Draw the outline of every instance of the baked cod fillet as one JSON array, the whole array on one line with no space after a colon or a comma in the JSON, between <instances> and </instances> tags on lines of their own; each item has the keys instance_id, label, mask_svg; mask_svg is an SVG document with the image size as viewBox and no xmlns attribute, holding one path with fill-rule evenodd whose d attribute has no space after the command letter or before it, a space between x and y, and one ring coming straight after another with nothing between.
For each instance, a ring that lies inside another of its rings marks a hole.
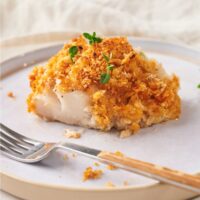
<instances>
[{"instance_id":1,"label":"baked cod fillet","mask_svg":"<svg viewBox=\"0 0 200 200\"><path fill-rule=\"evenodd\" d=\"M121 131L121 137L125 137L134 133L143 127L147 127L151 125L178 118L180 114L180 99L177 93L179 88L179 79L174 75L169 76L164 70L160 63L153 59L146 58L145 54L134 48L129 43L126 38L122 37L106 38L97 38L95 33L91 35L85 33L83 36L73 39L67 44L53 57L48 62L45 66L36 66L32 71L29 77L32 91L27 100L28 107L28 111L34 113L44 119L54 121L59 121L64 123L82 126L107 131L113 128Z\"/></svg>"}]
</instances>

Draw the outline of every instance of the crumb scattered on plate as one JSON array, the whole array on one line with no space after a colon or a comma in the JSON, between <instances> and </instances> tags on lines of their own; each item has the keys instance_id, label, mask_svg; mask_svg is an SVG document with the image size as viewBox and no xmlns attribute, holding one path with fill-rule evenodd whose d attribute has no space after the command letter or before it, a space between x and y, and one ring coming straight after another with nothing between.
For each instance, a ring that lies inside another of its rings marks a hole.
<instances>
[{"instance_id":1,"label":"crumb scattered on plate","mask_svg":"<svg viewBox=\"0 0 200 200\"><path fill-rule=\"evenodd\" d=\"M80 132L75 131L71 131L67 129L66 128L64 136L68 138L70 138L79 139L81 136Z\"/></svg>"},{"instance_id":2,"label":"crumb scattered on plate","mask_svg":"<svg viewBox=\"0 0 200 200\"><path fill-rule=\"evenodd\" d=\"M114 170L118 168L114 165L109 164L108 166L107 164L107 169L112 170Z\"/></svg>"},{"instance_id":3,"label":"crumb scattered on plate","mask_svg":"<svg viewBox=\"0 0 200 200\"><path fill-rule=\"evenodd\" d=\"M106 183L105 186L108 187L117 187L110 181Z\"/></svg>"},{"instance_id":4,"label":"crumb scattered on plate","mask_svg":"<svg viewBox=\"0 0 200 200\"><path fill-rule=\"evenodd\" d=\"M122 152L118 151L117 152L116 150L115 155L123 157L124 155Z\"/></svg>"},{"instance_id":5,"label":"crumb scattered on plate","mask_svg":"<svg viewBox=\"0 0 200 200\"><path fill-rule=\"evenodd\" d=\"M44 147L45 149L49 149L53 146L50 144L45 144Z\"/></svg>"},{"instance_id":6,"label":"crumb scattered on plate","mask_svg":"<svg viewBox=\"0 0 200 200\"><path fill-rule=\"evenodd\" d=\"M74 158L77 157L77 153L72 153L72 157Z\"/></svg>"},{"instance_id":7,"label":"crumb scattered on plate","mask_svg":"<svg viewBox=\"0 0 200 200\"><path fill-rule=\"evenodd\" d=\"M85 181L91 179L97 179L101 178L101 177L103 173L103 171L101 170L95 170L91 167L90 167L86 168L86 169L83 173L83 181Z\"/></svg>"},{"instance_id":8,"label":"crumb scattered on plate","mask_svg":"<svg viewBox=\"0 0 200 200\"><path fill-rule=\"evenodd\" d=\"M10 91L10 92L7 93L7 96L11 98L15 98L15 97L14 93Z\"/></svg>"},{"instance_id":9,"label":"crumb scattered on plate","mask_svg":"<svg viewBox=\"0 0 200 200\"><path fill-rule=\"evenodd\" d=\"M68 158L67 154L64 154L63 159L65 160L69 159Z\"/></svg>"},{"instance_id":10,"label":"crumb scattered on plate","mask_svg":"<svg viewBox=\"0 0 200 200\"><path fill-rule=\"evenodd\" d=\"M124 181L123 184L124 186L128 186L129 185L128 181Z\"/></svg>"}]
</instances>

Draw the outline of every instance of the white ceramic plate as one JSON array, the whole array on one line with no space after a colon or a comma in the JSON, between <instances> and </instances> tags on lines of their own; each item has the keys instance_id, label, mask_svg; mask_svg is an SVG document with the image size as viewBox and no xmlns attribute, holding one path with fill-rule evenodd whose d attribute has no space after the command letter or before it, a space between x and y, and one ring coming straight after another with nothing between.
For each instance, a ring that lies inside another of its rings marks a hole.
<instances>
[{"instance_id":1,"label":"white ceramic plate","mask_svg":"<svg viewBox=\"0 0 200 200\"><path fill-rule=\"evenodd\" d=\"M96 130L85 129L80 139L66 139L64 136L64 129L79 130L83 128L76 127L54 122L46 122L26 112L26 97L30 91L27 77L31 70L33 64L38 64L45 61L60 49L63 45L58 45L34 51L8 60L2 63L1 67L3 78L1 82L1 93L2 101L1 106L2 114L1 121L9 127L14 130L29 137L44 141L54 142L64 140L104 150L114 151L118 150L129 156L142 160L169 167L191 173L198 173L200 170L200 105L200 90L196 88L200 80L200 67L198 66L200 56L199 52L175 45L153 41L143 40L135 40L130 38L130 42L135 46L139 46L146 51L148 56L155 58L162 63L168 73L175 73L180 77L181 87L180 94L182 101L182 113L180 119L176 121L171 121L148 128L143 129L137 134L125 139L121 139L115 134L105 134ZM44 196L50 199L70 197L74 199L88 199L88 197L99 199L121 198L128 199L152 199L164 189L168 194L158 199L172 199L176 192L176 197L184 198L194 196L195 194L168 186L132 173L118 169L113 171L108 170L102 163L99 167L94 166L94 160L77 155L75 158L70 152L57 151L44 161L34 165L20 163L1 156L2 184L3 189L18 196L29 199L39 199ZM103 170L104 174L101 179L82 182L82 174L84 169L89 166ZM117 186L111 189L105 187L105 184L110 181ZM15 99L10 98L6 95L10 90L16 95ZM31 194L23 187L29 187L37 193ZM128 182L128 186L123 185L124 180ZM67 161L63 158L66 153L68 157Z\"/></svg>"}]
</instances>

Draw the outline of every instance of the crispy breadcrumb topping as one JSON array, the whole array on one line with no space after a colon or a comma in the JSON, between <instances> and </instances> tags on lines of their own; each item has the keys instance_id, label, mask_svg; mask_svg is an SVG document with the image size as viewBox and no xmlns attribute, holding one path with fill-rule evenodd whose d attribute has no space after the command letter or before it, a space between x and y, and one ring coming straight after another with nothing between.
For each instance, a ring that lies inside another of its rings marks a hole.
<instances>
[{"instance_id":1,"label":"crispy breadcrumb topping","mask_svg":"<svg viewBox=\"0 0 200 200\"><path fill-rule=\"evenodd\" d=\"M65 45L55 56L51 58L45 66L39 66L35 67L29 77L32 91L27 100L29 112L34 112L35 108L34 97L46 90L57 90L62 93L78 90L86 92L90 96L91 111L95 119L98 128L102 130L108 130L113 127L126 132L121 132L121 137L126 137L138 131L141 127L145 127L171 119L175 119L179 117L180 113L180 99L177 93L179 86L179 81L176 75L170 76L166 75L163 71L160 64L153 59L149 59L142 53L133 48L125 37L104 38L101 42L90 45L83 36L80 36ZM110 56L109 65L115 66L109 72L109 80L106 84L102 84L100 80L102 75L106 72L108 64L103 55ZM70 58L69 49L75 45L79 50L73 56L73 60Z\"/></svg>"},{"instance_id":2,"label":"crispy breadcrumb topping","mask_svg":"<svg viewBox=\"0 0 200 200\"><path fill-rule=\"evenodd\" d=\"M93 170L92 167L88 167L88 169L87 167L83 174L83 181L85 181L89 179L97 179L101 178L101 177L103 173L103 171L101 170Z\"/></svg>"}]
</instances>

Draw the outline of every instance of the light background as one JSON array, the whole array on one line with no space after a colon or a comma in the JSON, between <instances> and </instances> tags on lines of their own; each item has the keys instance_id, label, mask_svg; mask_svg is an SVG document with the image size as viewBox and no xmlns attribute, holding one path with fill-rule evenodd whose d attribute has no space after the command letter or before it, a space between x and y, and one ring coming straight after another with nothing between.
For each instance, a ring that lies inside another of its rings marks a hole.
<instances>
[{"instance_id":1,"label":"light background","mask_svg":"<svg viewBox=\"0 0 200 200\"><path fill-rule=\"evenodd\" d=\"M196 48L200 49L200 0L118 0L0 0L0 10L1 40L8 38L30 34L45 32L60 31L86 31L90 32L95 31L107 35L123 35L149 37L177 43L186 43Z\"/></svg>"}]
</instances>

